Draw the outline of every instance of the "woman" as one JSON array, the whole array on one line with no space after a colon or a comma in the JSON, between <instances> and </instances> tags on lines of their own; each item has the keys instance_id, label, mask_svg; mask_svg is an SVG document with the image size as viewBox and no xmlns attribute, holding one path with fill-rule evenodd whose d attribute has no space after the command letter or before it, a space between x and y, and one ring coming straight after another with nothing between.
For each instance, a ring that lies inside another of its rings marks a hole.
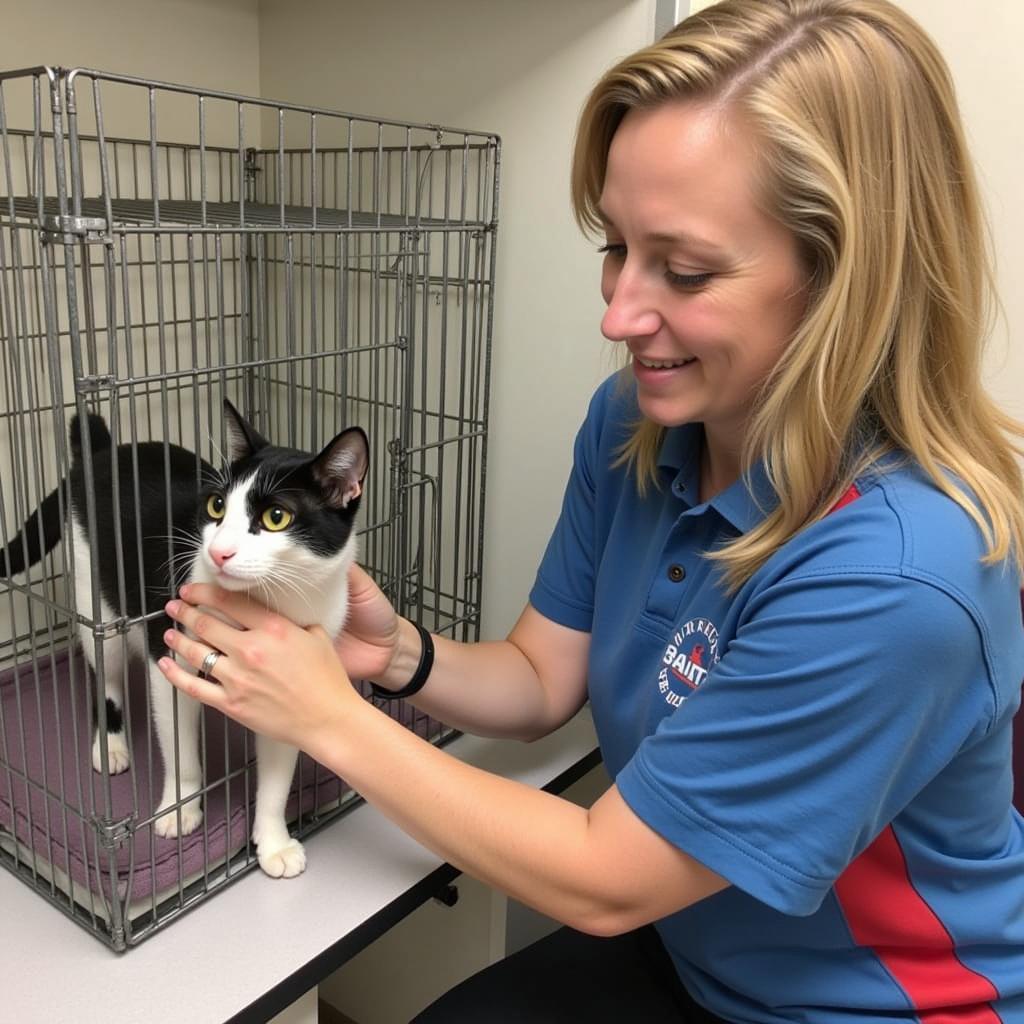
<instances>
[{"instance_id":1,"label":"woman","mask_svg":"<svg viewBox=\"0 0 1024 1024\"><path fill-rule=\"evenodd\" d=\"M423 1015L425 1020L611 1020L848 1021L1024 1019L1024 825L1011 809L1010 737L1024 666L1019 592L1024 544L1021 476L1006 434L1020 432L984 395L978 376L989 285L979 204L948 73L931 40L885 0L728 0L685 21L659 43L624 60L597 84L581 117L573 174L574 207L582 226L604 233L603 334L626 348L631 366L599 388L578 438L563 510L524 612L506 642L464 646L438 636L432 669L417 627L398 618L365 573L353 573L350 623L335 652L322 630L305 631L235 595L193 586L168 611L202 641L171 633L167 642L193 670L215 648L218 687L165 660L169 680L251 727L302 747L447 861L574 928L472 981ZM358 697L349 675L399 692L412 677L416 706L471 733L528 738L556 729L590 697L612 788L589 811L466 766L418 740ZM244 634L194 610L199 602L221 608L249 629Z\"/></svg>"}]
</instances>

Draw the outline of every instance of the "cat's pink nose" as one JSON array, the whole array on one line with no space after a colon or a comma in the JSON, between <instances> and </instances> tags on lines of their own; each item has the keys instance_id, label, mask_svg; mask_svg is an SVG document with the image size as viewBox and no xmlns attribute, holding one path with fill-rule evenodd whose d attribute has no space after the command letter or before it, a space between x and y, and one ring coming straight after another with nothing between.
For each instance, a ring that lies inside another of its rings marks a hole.
<instances>
[{"instance_id":1,"label":"cat's pink nose","mask_svg":"<svg viewBox=\"0 0 1024 1024\"><path fill-rule=\"evenodd\" d=\"M221 550L211 547L210 552L211 557L217 566L221 567L236 554L236 550Z\"/></svg>"}]
</instances>

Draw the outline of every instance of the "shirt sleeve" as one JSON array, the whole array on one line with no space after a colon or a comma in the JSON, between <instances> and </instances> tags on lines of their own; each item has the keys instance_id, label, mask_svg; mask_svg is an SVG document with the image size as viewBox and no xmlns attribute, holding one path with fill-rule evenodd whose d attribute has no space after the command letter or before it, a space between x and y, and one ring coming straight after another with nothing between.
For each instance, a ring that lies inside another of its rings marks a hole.
<instances>
[{"instance_id":1,"label":"shirt sleeve","mask_svg":"<svg viewBox=\"0 0 1024 1024\"><path fill-rule=\"evenodd\" d=\"M812 914L845 868L969 741L989 728L995 710L981 638L972 616L952 595L927 582L894 572L856 571L778 581L752 600L736 636L701 687L644 740L616 780L620 792L637 815L661 835L757 899L787 914Z\"/></svg>"},{"instance_id":2,"label":"shirt sleeve","mask_svg":"<svg viewBox=\"0 0 1024 1024\"><path fill-rule=\"evenodd\" d=\"M597 556L595 510L598 470L601 464L601 442L610 380L592 398L587 416L576 437L572 470L565 491L560 515L548 544L529 597L530 604L547 618L573 629L589 632L592 626L594 606L594 585Z\"/></svg>"}]
</instances>

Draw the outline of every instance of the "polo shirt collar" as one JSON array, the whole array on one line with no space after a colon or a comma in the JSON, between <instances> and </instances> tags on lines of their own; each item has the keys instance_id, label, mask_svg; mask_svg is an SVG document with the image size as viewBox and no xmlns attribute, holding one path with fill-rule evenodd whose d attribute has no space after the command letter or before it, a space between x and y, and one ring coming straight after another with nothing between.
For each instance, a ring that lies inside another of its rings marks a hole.
<instances>
[{"instance_id":1,"label":"polo shirt collar","mask_svg":"<svg viewBox=\"0 0 1024 1024\"><path fill-rule=\"evenodd\" d=\"M708 504L716 510L742 533L746 533L761 523L777 504L778 497L768 478L763 461L758 461L746 476L742 476L729 487L714 497Z\"/></svg>"},{"instance_id":2,"label":"polo shirt collar","mask_svg":"<svg viewBox=\"0 0 1024 1024\"><path fill-rule=\"evenodd\" d=\"M746 476L742 476L729 487L704 504L693 505L692 512L704 511L708 507L712 508L743 534L755 527L770 513L777 503L777 495L770 482L763 462L758 462ZM697 494L699 486L699 456L703 439L703 424L691 423L667 429L658 453L657 466L672 472L673 492L684 501Z\"/></svg>"},{"instance_id":3,"label":"polo shirt collar","mask_svg":"<svg viewBox=\"0 0 1024 1024\"><path fill-rule=\"evenodd\" d=\"M703 439L703 423L689 423L666 429L659 450L657 463L658 467L678 471L697 459Z\"/></svg>"}]
</instances>

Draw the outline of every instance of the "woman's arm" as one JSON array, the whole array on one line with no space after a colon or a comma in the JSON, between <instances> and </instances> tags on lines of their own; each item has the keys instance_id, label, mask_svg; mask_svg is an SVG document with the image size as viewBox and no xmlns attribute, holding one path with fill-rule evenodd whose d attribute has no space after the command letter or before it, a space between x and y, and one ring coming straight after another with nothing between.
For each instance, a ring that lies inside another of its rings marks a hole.
<instances>
[{"instance_id":1,"label":"woman's arm","mask_svg":"<svg viewBox=\"0 0 1024 1024\"><path fill-rule=\"evenodd\" d=\"M584 932L600 935L616 935L667 915L725 887L726 882L651 830L632 812L613 785L589 811L566 800L470 766L422 740L363 701L361 707L349 706L344 725L325 723L305 748L314 758L344 777L360 794L421 843L462 870L547 915Z\"/></svg>"},{"instance_id":2,"label":"woman's arm","mask_svg":"<svg viewBox=\"0 0 1024 1024\"><path fill-rule=\"evenodd\" d=\"M224 652L215 669L218 684L202 681L167 658L159 666L174 685L256 730L299 747L346 779L365 798L430 849L463 870L566 924L594 934L616 934L671 913L723 888L728 883L658 835L635 816L613 786L589 811L562 799L469 766L420 739L362 699L352 687L326 634L317 626L306 630L240 596L199 584L182 591L189 601L221 609L248 629L242 632L182 601L169 604L167 612L201 638L198 642L172 630L167 642L187 663L196 668L212 647ZM490 662L483 656L473 663L474 672L488 673Z\"/></svg>"},{"instance_id":3,"label":"woman's arm","mask_svg":"<svg viewBox=\"0 0 1024 1024\"><path fill-rule=\"evenodd\" d=\"M586 666L590 635L556 624L527 605L506 641L465 644L434 634L435 660L426 686L409 701L422 711L463 731L479 735L530 740L544 736L568 721L586 701ZM400 625L401 637L395 670L387 679L397 689L415 672L421 649L421 639L412 624L402 618Z\"/></svg>"},{"instance_id":4,"label":"woman's arm","mask_svg":"<svg viewBox=\"0 0 1024 1024\"><path fill-rule=\"evenodd\" d=\"M558 625L528 606L505 641L465 644L434 634L435 660L425 687L411 701L417 708L464 731L480 735L531 740L547 734L571 718L586 700L586 668L590 634ZM398 616L370 576L357 566L350 573L348 624L336 641L336 650L351 678L370 678L386 689L399 690L415 673L422 649L421 638L412 623Z\"/></svg>"}]
</instances>

